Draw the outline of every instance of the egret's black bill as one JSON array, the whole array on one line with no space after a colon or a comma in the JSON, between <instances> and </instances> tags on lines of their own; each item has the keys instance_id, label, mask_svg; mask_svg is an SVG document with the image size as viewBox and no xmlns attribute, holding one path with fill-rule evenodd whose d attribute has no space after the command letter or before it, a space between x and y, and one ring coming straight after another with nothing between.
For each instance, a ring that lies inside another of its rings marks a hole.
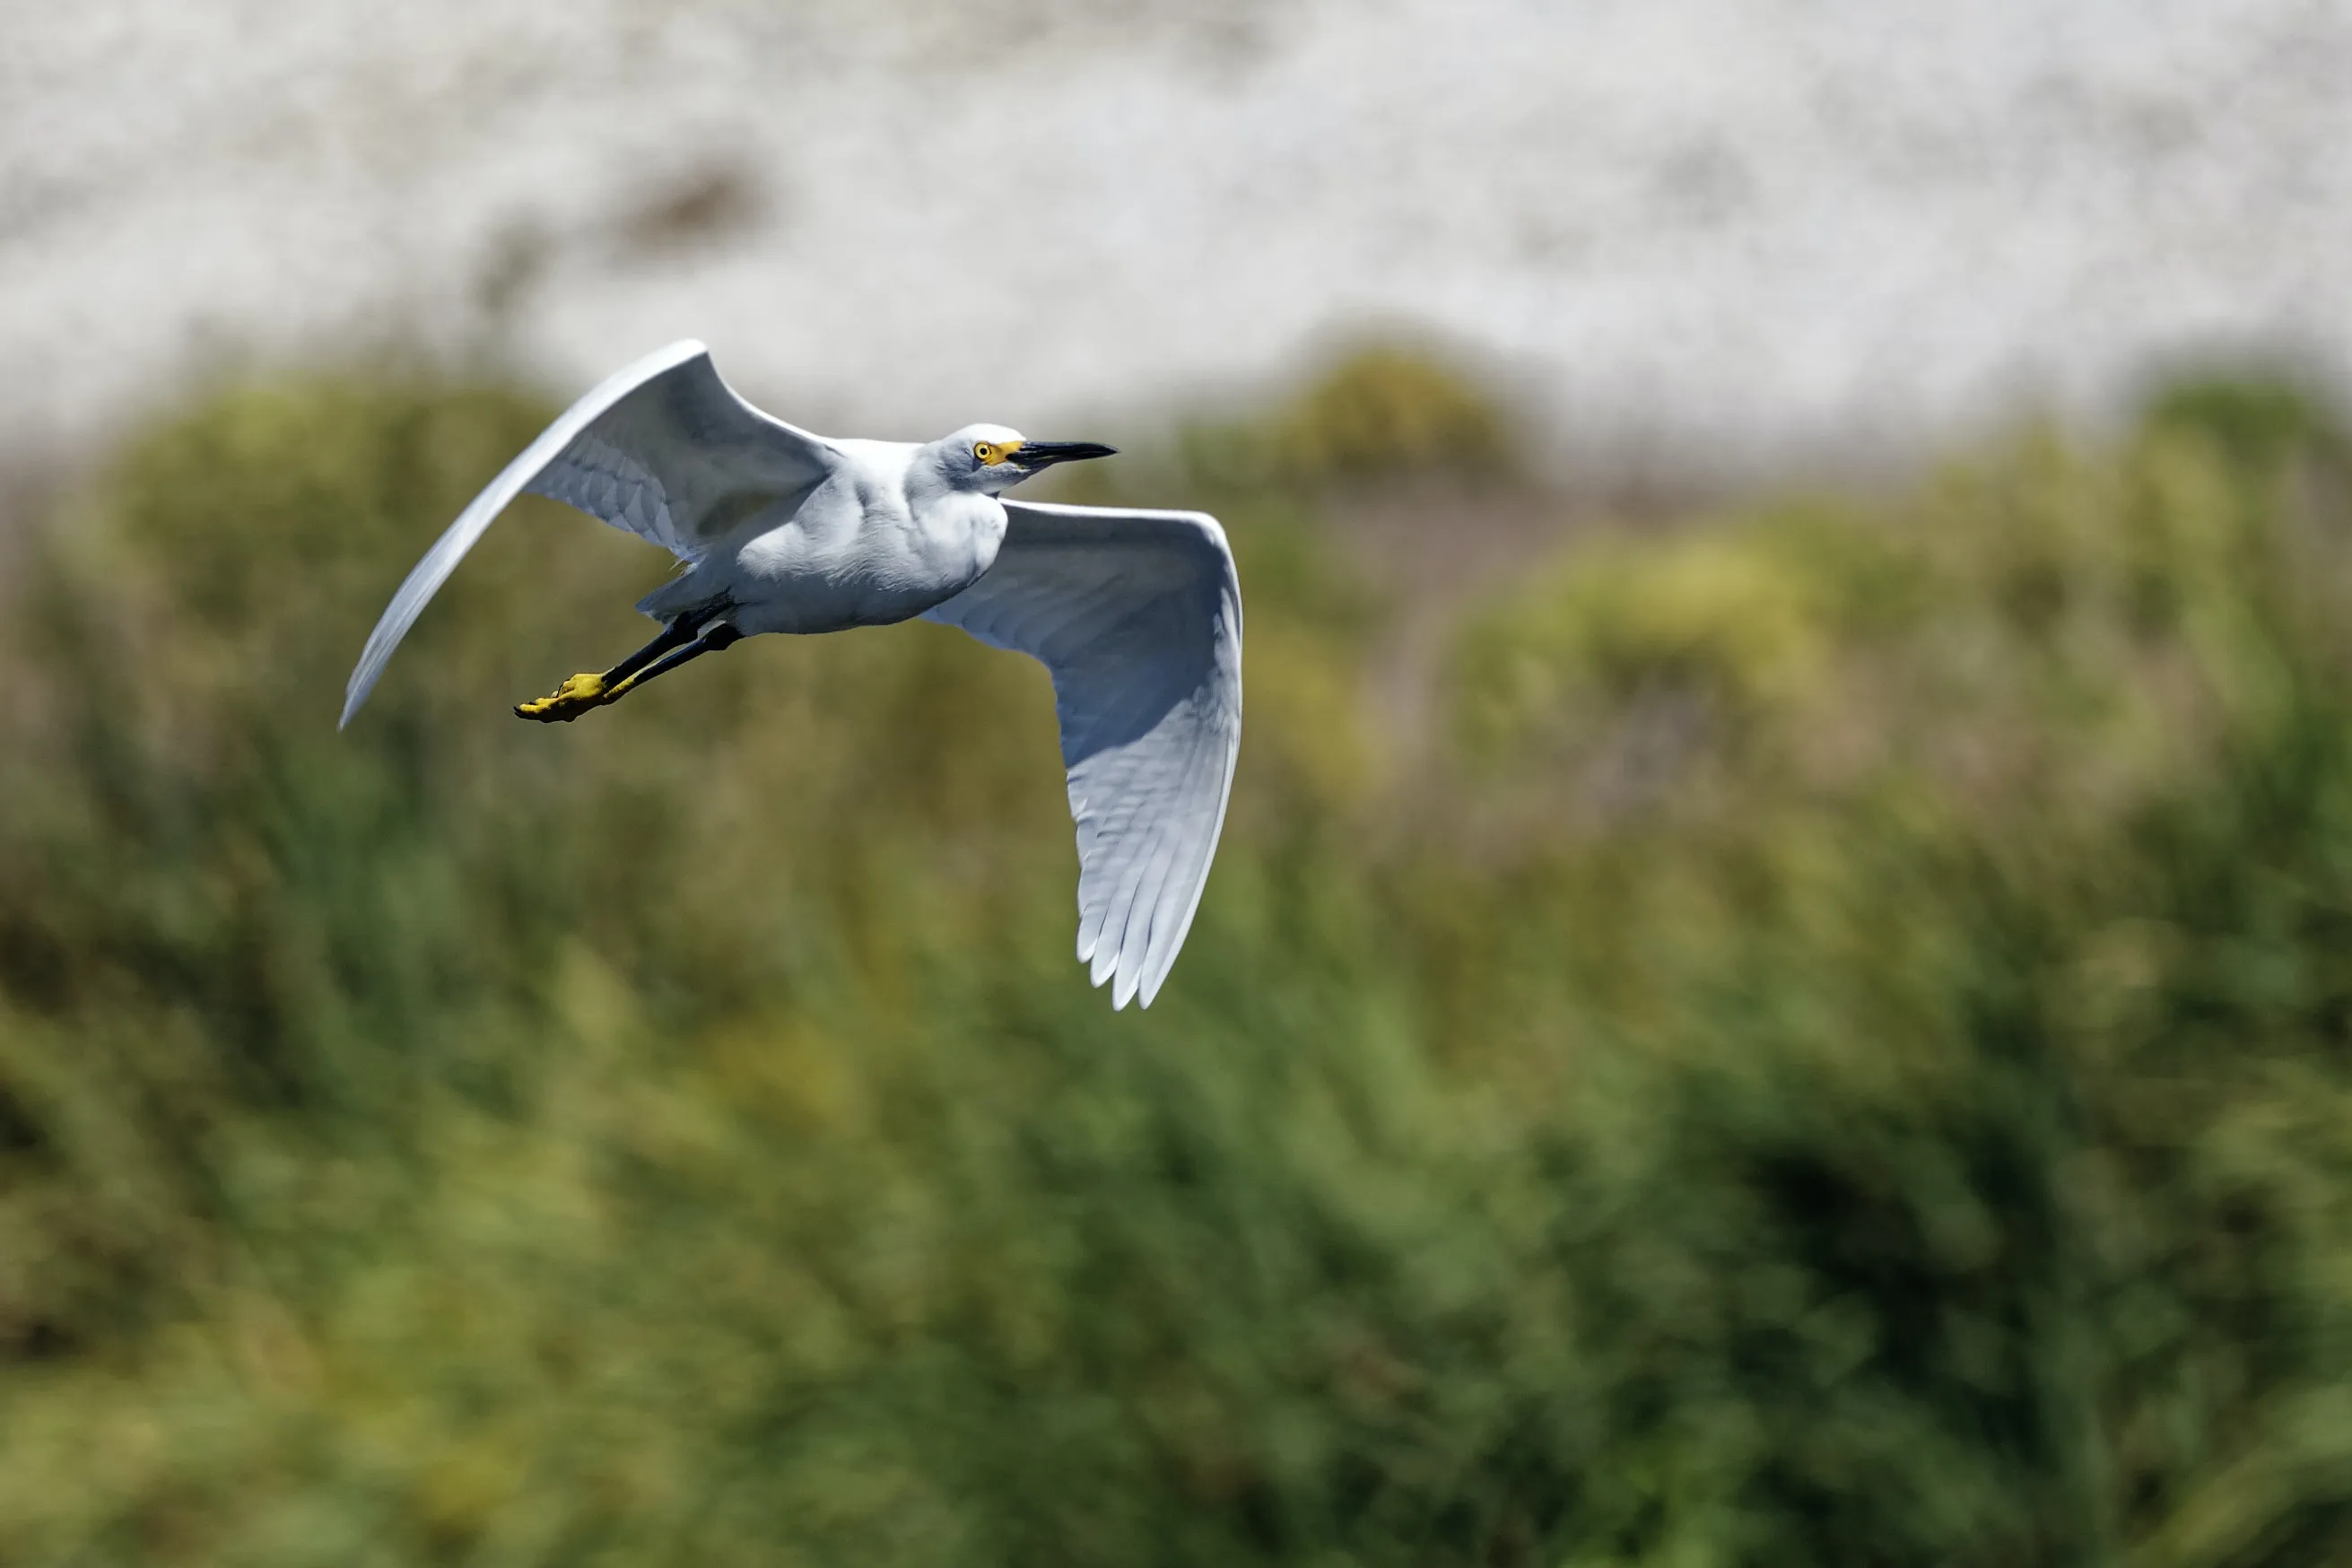
<instances>
[{"instance_id":1,"label":"egret's black bill","mask_svg":"<svg viewBox=\"0 0 2352 1568\"><path fill-rule=\"evenodd\" d=\"M1014 460L1024 468L1032 472L1063 462L1097 458L1116 455L1116 448L1102 444L1087 442L1048 442L1030 441L1023 444L1014 455Z\"/></svg>"}]
</instances>

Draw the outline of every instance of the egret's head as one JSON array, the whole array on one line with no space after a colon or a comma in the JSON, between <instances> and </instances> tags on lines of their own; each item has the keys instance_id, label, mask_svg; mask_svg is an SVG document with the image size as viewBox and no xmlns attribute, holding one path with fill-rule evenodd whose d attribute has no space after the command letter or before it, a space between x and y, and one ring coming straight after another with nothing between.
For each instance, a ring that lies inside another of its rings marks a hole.
<instances>
[{"instance_id":1,"label":"egret's head","mask_svg":"<svg viewBox=\"0 0 2352 1568\"><path fill-rule=\"evenodd\" d=\"M1115 448L1096 443L1033 441L1003 426L982 424L967 426L936 444L940 465L951 486L990 493L999 492L1056 463L1112 456Z\"/></svg>"}]
</instances>

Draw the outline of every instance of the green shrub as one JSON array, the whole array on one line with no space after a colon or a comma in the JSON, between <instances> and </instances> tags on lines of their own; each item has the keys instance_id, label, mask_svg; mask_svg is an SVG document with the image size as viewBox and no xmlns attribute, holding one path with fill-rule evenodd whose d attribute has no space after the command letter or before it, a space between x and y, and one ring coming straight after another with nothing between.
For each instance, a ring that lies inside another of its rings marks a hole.
<instances>
[{"instance_id":1,"label":"green shrub","mask_svg":"<svg viewBox=\"0 0 2352 1568\"><path fill-rule=\"evenodd\" d=\"M305 377L219 395L134 441L70 503L1 623L11 672L0 716L0 1557L34 1563L413 1563L2309 1564L2352 1552L2352 722L2347 511L2322 416L2259 441L2189 398L2111 452L2021 440L1880 504L1805 505L1570 553L1467 616L1442 678L1459 731L1435 757L1396 758L1358 699L1381 613L1324 540L1318 495L1501 438L1492 409L1385 358L1285 416L1292 470L1163 466L1172 493L1211 500L1232 524L1250 596L1250 725L1227 842L1189 948L1157 1008L1115 1016L1070 961L1072 855L1042 672L934 626L752 643L573 727L516 725L505 705L643 639L626 606L663 569L641 546L538 502L519 506L425 619L351 732L332 729L348 661L407 563L548 411L509 392L394 376Z\"/></svg>"}]
</instances>

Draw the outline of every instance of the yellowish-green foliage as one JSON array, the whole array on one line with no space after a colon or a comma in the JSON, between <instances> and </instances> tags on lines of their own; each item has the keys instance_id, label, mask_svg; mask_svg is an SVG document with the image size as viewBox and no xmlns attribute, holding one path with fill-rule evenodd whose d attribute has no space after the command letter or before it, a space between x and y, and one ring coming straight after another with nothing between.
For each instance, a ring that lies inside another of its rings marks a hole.
<instances>
[{"instance_id":1,"label":"yellowish-green foliage","mask_svg":"<svg viewBox=\"0 0 2352 1568\"><path fill-rule=\"evenodd\" d=\"M1076 499L1089 499L1143 472L1225 498L1240 494L1260 505L1337 489L1360 491L1376 485L1444 479L1449 485L1486 487L1517 477L1522 466L1516 424L1494 400L1458 371L1426 354L1373 342L1349 350L1294 398L1274 409L1251 409L1240 419L1197 419L1180 432L1172 447L1172 466L1141 453L1122 470L1081 469L1066 477Z\"/></svg>"},{"instance_id":2,"label":"yellowish-green foliage","mask_svg":"<svg viewBox=\"0 0 2352 1568\"><path fill-rule=\"evenodd\" d=\"M1810 502L1570 551L1466 614L1441 673L1444 745L1399 761L1359 702L1378 616L1320 533L1318 493L1402 482L1508 426L1443 373L1375 353L1272 418L1283 454L1180 438L1167 480L1228 519L1249 595L1249 731L1226 845L1189 947L1158 1007L1115 1016L1071 961L1073 860L1043 672L933 626L749 643L570 727L518 725L505 705L642 640L627 605L662 569L642 546L538 502L521 505L438 600L351 732L331 726L355 645L414 554L547 413L508 392L396 378L306 378L219 395L138 440L65 508L0 623L0 1562L47 1564L1575 1564L2302 1565L2352 1554L2352 513L2340 446L2306 404L2260 389L2185 389L2113 451L2021 440L1881 504Z\"/></svg>"},{"instance_id":3,"label":"yellowish-green foliage","mask_svg":"<svg viewBox=\"0 0 2352 1568\"><path fill-rule=\"evenodd\" d=\"M1339 361L1266 427L1267 438L1287 471L1312 481L1355 480L1432 471L1468 475L1486 474L1513 466L1516 447L1507 423L1496 405L1460 375L1430 357L1376 342L1360 348Z\"/></svg>"}]
</instances>

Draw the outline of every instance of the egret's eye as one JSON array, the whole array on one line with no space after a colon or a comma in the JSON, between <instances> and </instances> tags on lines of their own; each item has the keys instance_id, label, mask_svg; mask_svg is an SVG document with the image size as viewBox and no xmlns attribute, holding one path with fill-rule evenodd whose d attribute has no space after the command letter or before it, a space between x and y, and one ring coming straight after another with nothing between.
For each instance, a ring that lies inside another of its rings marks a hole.
<instances>
[{"instance_id":1,"label":"egret's eye","mask_svg":"<svg viewBox=\"0 0 2352 1568\"><path fill-rule=\"evenodd\" d=\"M993 449L990 444L984 442L974 445L973 456L984 464L992 460Z\"/></svg>"}]
</instances>

